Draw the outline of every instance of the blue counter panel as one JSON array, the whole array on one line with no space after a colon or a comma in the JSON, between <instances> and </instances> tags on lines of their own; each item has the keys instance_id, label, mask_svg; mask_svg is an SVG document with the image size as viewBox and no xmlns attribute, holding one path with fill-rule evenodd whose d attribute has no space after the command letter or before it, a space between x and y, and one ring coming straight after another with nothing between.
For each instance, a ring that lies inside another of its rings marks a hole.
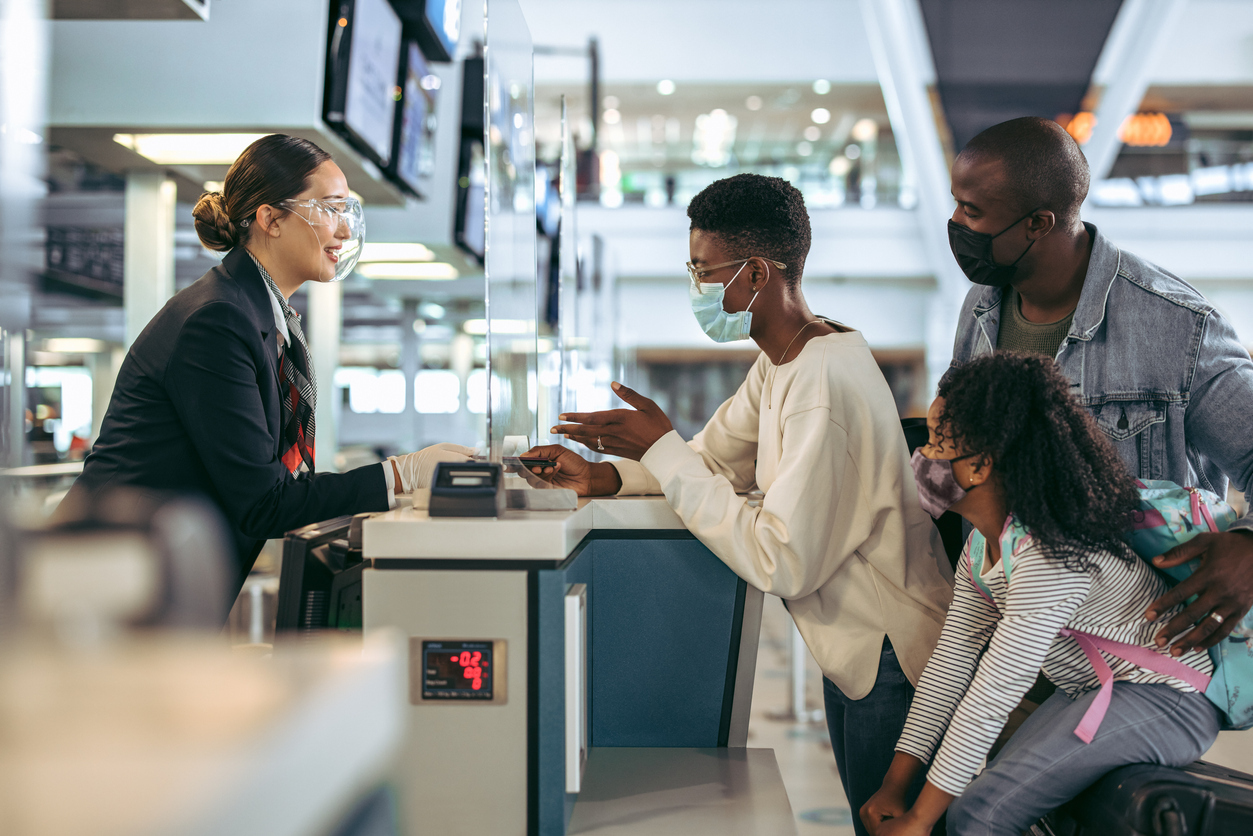
<instances>
[{"instance_id":1,"label":"blue counter panel","mask_svg":"<svg viewBox=\"0 0 1253 836\"><path fill-rule=\"evenodd\" d=\"M738 653L737 597L741 600L739 578L695 538L658 540L608 539L595 540L589 603L592 636L591 693L591 745L595 747L716 747L726 742L719 739L726 708L728 663L733 643Z\"/></svg>"},{"instance_id":2,"label":"blue counter panel","mask_svg":"<svg viewBox=\"0 0 1253 836\"><path fill-rule=\"evenodd\" d=\"M710 748L725 746L734 681L733 661L737 659L745 585L715 555L687 532L634 532L628 537L591 535L560 569L534 571L531 583L533 675L530 679L536 744L532 749L533 800L531 832L549 836L564 836L577 796L564 793L564 632L563 599L570 584L585 583L588 589L588 624L590 745L597 747L663 747Z\"/></svg>"}]
</instances>

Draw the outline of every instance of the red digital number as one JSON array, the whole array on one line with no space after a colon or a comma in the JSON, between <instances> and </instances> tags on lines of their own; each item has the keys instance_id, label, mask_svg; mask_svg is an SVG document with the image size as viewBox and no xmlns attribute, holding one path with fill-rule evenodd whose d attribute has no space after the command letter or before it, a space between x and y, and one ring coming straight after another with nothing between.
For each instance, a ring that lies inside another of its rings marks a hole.
<instances>
[{"instance_id":1,"label":"red digital number","mask_svg":"<svg viewBox=\"0 0 1253 836\"><path fill-rule=\"evenodd\" d=\"M480 690L482 685L482 679L475 677L472 682L472 690Z\"/></svg>"},{"instance_id":2,"label":"red digital number","mask_svg":"<svg viewBox=\"0 0 1253 836\"><path fill-rule=\"evenodd\" d=\"M459 656L458 661L461 667L467 667L470 663L470 659L471 655L469 651L462 651Z\"/></svg>"},{"instance_id":3,"label":"red digital number","mask_svg":"<svg viewBox=\"0 0 1253 836\"><path fill-rule=\"evenodd\" d=\"M476 665L479 663L482 657L482 652L476 651L472 653L471 664Z\"/></svg>"}]
</instances>

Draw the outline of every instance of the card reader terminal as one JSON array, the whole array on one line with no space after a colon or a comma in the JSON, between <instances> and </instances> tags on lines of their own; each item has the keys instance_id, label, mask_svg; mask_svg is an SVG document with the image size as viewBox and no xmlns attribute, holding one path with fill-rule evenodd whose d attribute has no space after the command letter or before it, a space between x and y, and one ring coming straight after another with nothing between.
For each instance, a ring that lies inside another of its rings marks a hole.
<instances>
[{"instance_id":1,"label":"card reader terminal","mask_svg":"<svg viewBox=\"0 0 1253 836\"><path fill-rule=\"evenodd\" d=\"M502 466L497 463L471 461L458 463L442 462L437 464L430 491L429 514L433 517L499 517L505 508L505 493Z\"/></svg>"}]
</instances>

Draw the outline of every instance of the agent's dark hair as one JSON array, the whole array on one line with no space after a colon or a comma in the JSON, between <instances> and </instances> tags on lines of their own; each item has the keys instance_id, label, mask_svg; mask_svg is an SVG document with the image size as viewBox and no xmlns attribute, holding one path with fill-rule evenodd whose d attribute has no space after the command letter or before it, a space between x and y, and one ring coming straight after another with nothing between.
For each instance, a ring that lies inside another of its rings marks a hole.
<instances>
[{"instance_id":1,"label":"agent's dark hair","mask_svg":"<svg viewBox=\"0 0 1253 836\"><path fill-rule=\"evenodd\" d=\"M1093 558L1106 551L1124 560L1133 559L1122 539L1139 507L1139 495L1127 466L1083 406L1070 394L1070 384L1050 358L1007 351L968 362L951 370L941 381L938 394L945 401L938 423L944 436L953 440L961 453L983 453L992 459L993 478L999 479L1009 511L1031 532L1049 557L1063 561L1067 567L1081 572L1094 569Z\"/></svg>"},{"instance_id":2,"label":"agent's dark hair","mask_svg":"<svg viewBox=\"0 0 1253 836\"><path fill-rule=\"evenodd\" d=\"M307 187L309 176L331 156L315 144L305 139L275 133L252 143L231 166L224 181L222 192L207 192L202 195L193 210L196 233L205 247L215 251L227 251L245 242L250 231L242 222L253 218L261 205L274 205L298 195Z\"/></svg>"},{"instance_id":3,"label":"agent's dark hair","mask_svg":"<svg viewBox=\"0 0 1253 836\"><path fill-rule=\"evenodd\" d=\"M1044 208L1052 211L1062 226L1070 226L1078 220L1080 207L1088 192L1090 181L1089 163L1075 141L1058 122L1038 117L1021 117L992 126L971 139L958 157L979 162L1000 161L1011 194L1007 196L1019 207L1019 215Z\"/></svg>"},{"instance_id":4,"label":"agent's dark hair","mask_svg":"<svg viewBox=\"0 0 1253 836\"><path fill-rule=\"evenodd\" d=\"M744 173L714 182L695 196L687 208L691 229L716 234L735 258L764 257L785 264L784 276L789 287L799 283L811 242L810 220L801 193L786 180L749 173Z\"/></svg>"}]
</instances>

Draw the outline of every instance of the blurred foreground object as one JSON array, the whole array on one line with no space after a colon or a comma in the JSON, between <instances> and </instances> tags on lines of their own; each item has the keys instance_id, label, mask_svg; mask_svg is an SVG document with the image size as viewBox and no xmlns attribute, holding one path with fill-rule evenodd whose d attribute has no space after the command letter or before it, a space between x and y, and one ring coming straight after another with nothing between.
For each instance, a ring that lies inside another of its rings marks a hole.
<instances>
[{"instance_id":1,"label":"blurred foreground object","mask_svg":"<svg viewBox=\"0 0 1253 836\"><path fill-rule=\"evenodd\" d=\"M216 641L152 636L92 652L53 650L36 642L9 643L0 655L0 816L5 836L168 836L293 836L334 832L360 836L395 833L389 795L379 791L381 774L402 732L404 688L400 642L394 634L378 631L363 641L326 637L265 660L231 652Z\"/></svg>"},{"instance_id":2,"label":"blurred foreground object","mask_svg":"<svg viewBox=\"0 0 1253 836\"><path fill-rule=\"evenodd\" d=\"M207 501L118 488L91 495L79 494L62 503L49 523L20 531L15 571L18 609L27 629L50 633L65 644L84 645L104 641L129 629L148 628L219 631L228 613L228 577L233 567L229 537L220 513Z\"/></svg>"}]
</instances>

